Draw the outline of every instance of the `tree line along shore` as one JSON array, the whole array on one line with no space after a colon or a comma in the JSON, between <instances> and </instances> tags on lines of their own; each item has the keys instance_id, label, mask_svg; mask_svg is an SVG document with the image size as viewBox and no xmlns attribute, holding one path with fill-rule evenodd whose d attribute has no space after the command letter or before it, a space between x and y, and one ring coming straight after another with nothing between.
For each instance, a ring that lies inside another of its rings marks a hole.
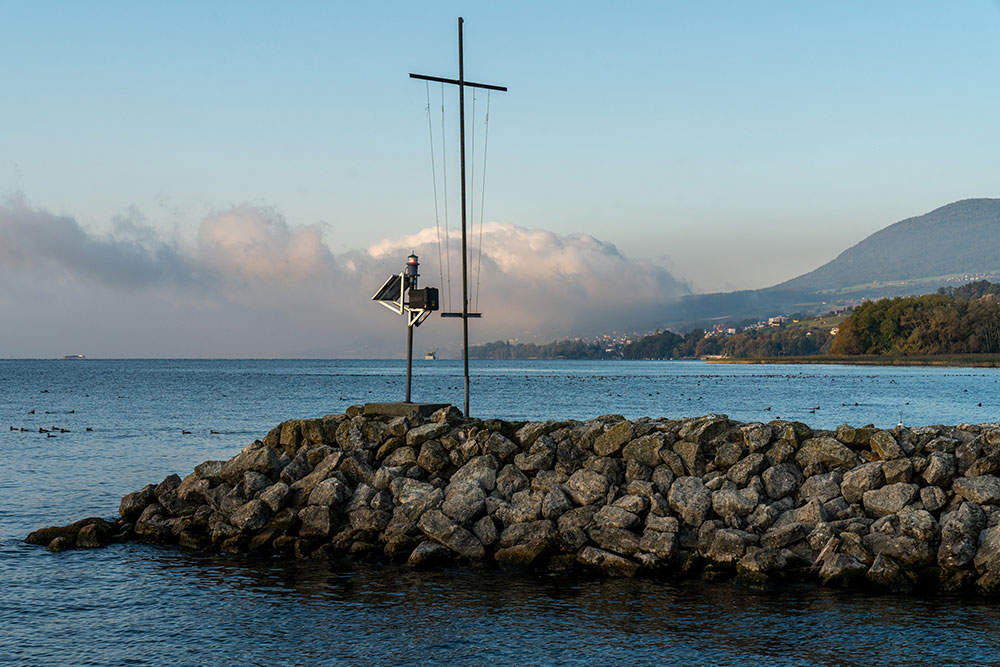
<instances>
[{"instance_id":1,"label":"tree line along shore","mask_svg":"<svg viewBox=\"0 0 1000 667\"><path fill-rule=\"evenodd\" d=\"M565 340L545 344L496 342L472 347L471 357L494 359L701 359L785 363L845 363L899 365L947 365L1000 366L1000 285L980 280L957 288L941 288L934 294L865 301L842 317L794 317L778 326L763 326L729 334L696 328L683 335L668 330L655 333L630 342L620 349L609 347L605 343Z\"/></svg>"}]
</instances>

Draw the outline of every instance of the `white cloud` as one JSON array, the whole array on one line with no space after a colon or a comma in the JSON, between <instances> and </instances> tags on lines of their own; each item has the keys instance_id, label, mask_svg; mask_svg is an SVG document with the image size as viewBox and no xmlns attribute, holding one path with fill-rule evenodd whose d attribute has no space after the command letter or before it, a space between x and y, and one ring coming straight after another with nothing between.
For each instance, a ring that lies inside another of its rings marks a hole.
<instances>
[{"instance_id":1,"label":"white cloud","mask_svg":"<svg viewBox=\"0 0 1000 667\"><path fill-rule=\"evenodd\" d=\"M9 288L0 298L3 308L44 309L45 319L5 318L0 326L0 355L42 355L80 349L95 356L398 356L403 324L369 298L385 277L402 269L406 255L415 251L421 258L422 286L440 286L443 306L448 307L447 278L441 286L436 229L428 228L406 237L376 241L367 249L334 255L325 241L322 225L290 225L272 208L240 205L205 218L193 240L168 238L134 211L115 221L113 233L103 236L88 231L70 216L56 216L17 197L0 204L0 272ZM531 335L542 338L651 327L663 321L668 306L689 288L653 263L626 258L613 245L586 235L564 235L502 223L484 225L481 263L473 249L471 300L485 315L471 327L474 342ZM459 350L458 328L434 317L421 328L421 345ZM451 239L451 308L461 309L460 243ZM59 312L72 313L72 320L59 327ZM479 229L470 234L470 246L478 247ZM477 304L476 269L482 266ZM55 349L38 349L39 340Z\"/></svg>"},{"instance_id":2,"label":"white cloud","mask_svg":"<svg viewBox=\"0 0 1000 667\"><path fill-rule=\"evenodd\" d=\"M292 229L274 209L242 205L206 218L201 224L198 235L199 261L225 274L279 281L287 283L305 279L331 267L333 263L333 257L322 239L322 227L318 225L302 225Z\"/></svg>"},{"instance_id":3,"label":"white cloud","mask_svg":"<svg viewBox=\"0 0 1000 667\"><path fill-rule=\"evenodd\" d=\"M563 336L653 326L663 321L665 308L681 295L690 291L688 285L676 279L663 268L646 261L629 259L620 253L615 246L588 235L563 236L545 230L529 229L506 223L489 222L483 226L481 273L478 305L487 315L478 339L522 336L527 332L540 336ZM436 231L431 228L401 239L378 241L368 249L372 257L403 256L411 250L417 251L432 268L424 269L425 281L432 276L438 283ZM460 243L452 243L452 304L461 304L461 266ZM476 271L480 264L477 252L473 248L470 277L472 306L476 307ZM478 247L478 229L470 235L470 246ZM442 293L442 301L447 305L447 297Z\"/></svg>"}]
</instances>

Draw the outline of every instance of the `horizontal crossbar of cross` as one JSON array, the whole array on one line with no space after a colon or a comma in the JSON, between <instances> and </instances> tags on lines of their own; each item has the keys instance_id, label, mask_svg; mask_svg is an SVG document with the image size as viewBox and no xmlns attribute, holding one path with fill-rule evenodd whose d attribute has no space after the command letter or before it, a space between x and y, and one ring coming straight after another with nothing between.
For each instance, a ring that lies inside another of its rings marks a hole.
<instances>
[{"instance_id":1,"label":"horizontal crossbar of cross","mask_svg":"<svg viewBox=\"0 0 1000 667\"><path fill-rule=\"evenodd\" d=\"M440 77L410 73L410 78L442 83L446 83L484 89L507 92L507 87L499 86L488 84L484 84L467 81L460 81L457 79L452 79Z\"/></svg>"}]
</instances>

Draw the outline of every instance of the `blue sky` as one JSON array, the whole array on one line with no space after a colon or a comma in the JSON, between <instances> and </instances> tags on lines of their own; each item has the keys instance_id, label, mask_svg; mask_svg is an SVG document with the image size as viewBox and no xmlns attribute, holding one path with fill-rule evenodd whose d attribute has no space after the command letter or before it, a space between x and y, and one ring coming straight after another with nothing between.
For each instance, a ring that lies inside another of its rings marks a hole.
<instances>
[{"instance_id":1,"label":"blue sky","mask_svg":"<svg viewBox=\"0 0 1000 667\"><path fill-rule=\"evenodd\" d=\"M526 3L0 2L0 195L23 196L33 209L69 217L90 235L113 234L116 217L168 238L190 240L206 218L240 205L268 208L292 227L320 225L324 245L335 255L434 226L424 85L406 78L411 71L454 76L457 15L466 19L466 77L509 86L511 92L492 96L485 219L560 235L589 234L631 258L652 262L699 291L763 287L808 271L879 228L959 199L996 196L996 153L1000 140L1000 3L987 1L909 2L776 2ZM449 115L449 146L456 146L455 116ZM448 113L455 110L455 93L448 90ZM453 172L449 195L459 192ZM483 98L476 96L480 127Z\"/></svg>"}]
</instances>

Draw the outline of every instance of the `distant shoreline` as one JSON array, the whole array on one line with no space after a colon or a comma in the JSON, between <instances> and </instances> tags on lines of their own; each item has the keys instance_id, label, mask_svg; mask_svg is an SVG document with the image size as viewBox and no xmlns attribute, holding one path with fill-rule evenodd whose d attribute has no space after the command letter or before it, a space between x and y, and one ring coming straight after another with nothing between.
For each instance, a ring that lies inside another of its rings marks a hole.
<instances>
[{"instance_id":1,"label":"distant shoreline","mask_svg":"<svg viewBox=\"0 0 1000 667\"><path fill-rule=\"evenodd\" d=\"M981 367L995 368L1000 366L1000 355L986 354L964 355L876 356L871 355L857 356L824 355L788 357L736 358L723 358L703 359L708 363L759 364L834 364L878 366L936 366Z\"/></svg>"}]
</instances>

